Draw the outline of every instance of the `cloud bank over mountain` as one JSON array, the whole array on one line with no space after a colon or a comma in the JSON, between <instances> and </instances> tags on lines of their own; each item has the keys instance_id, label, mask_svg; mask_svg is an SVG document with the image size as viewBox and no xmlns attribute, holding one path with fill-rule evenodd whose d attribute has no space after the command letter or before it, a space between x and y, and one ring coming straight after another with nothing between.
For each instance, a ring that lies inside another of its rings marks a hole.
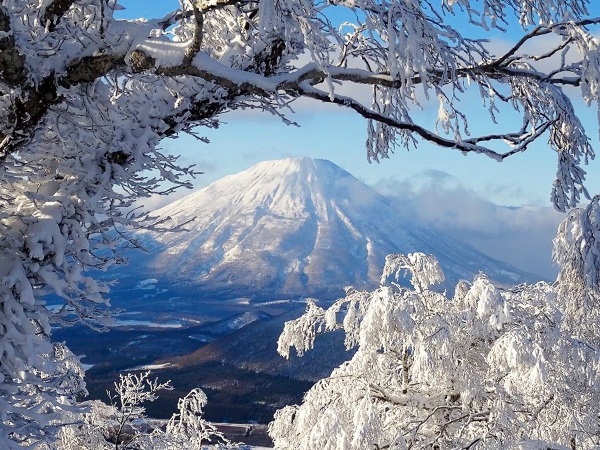
<instances>
[{"instance_id":1,"label":"cloud bank over mountain","mask_svg":"<svg viewBox=\"0 0 600 450\"><path fill-rule=\"evenodd\" d=\"M558 225L565 216L551 207L527 206L511 207L496 205L464 185L460 180L445 172L432 170L423 172L412 178L403 180L391 179L383 180L374 187L392 201L404 218L427 228L448 234L473 246L484 253L529 272L537 273L551 280L556 276L557 268L551 261L552 243Z\"/></svg>"}]
</instances>

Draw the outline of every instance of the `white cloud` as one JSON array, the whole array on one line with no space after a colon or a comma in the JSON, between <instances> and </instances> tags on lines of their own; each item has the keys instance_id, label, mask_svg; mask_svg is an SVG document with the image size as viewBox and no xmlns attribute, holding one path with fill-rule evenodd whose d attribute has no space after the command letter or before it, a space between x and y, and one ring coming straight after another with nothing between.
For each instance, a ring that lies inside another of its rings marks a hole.
<instances>
[{"instance_id":1,"label":"white cloud","mask_svg":"<svg viewBox=\"0 0 600 450\"><path fill-rule=\"evenodd\" d=\"M460 239L494 258L505 261L521 269L552 279L556 276L557 268L551 261L552 243L557 227L564 216L550 207L528 206L513 207L499 206L483 198L474 191L466 187L456 178L446 172L438 171L425 171L420 174L407 180L388 179L381 181L375 188L392 199L406 218L422 226L443 232Z\"/></svg>"}]
</instances>

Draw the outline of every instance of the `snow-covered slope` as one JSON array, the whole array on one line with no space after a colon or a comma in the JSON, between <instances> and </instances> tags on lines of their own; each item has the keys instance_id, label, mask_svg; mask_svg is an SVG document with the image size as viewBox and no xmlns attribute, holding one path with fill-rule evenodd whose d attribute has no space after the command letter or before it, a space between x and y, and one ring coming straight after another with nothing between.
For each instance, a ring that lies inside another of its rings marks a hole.
<instances>
[{"instance_id":1,"label":"snow-covered slope","mask_svg":"<svg viewBox=\"0 0 600 450\"><path fill-rule=\"evenodd\" d=\"M532 276L482 254L467 245L434 233L417 229L401 221L388 200L330 161L299 158L262 162L243 172L226 177L157 211L160 216L170 216L176 224L192 221L187 225L188 232L172 233L146 233L141 240L152 253L144 258L154 274L193 282L215 291L225 291L244 296L254 296L266 293L285 296L341 296L343 286L350 285L360 289L377 285L385 257L388 253L421 251L436 254L452 286L460 278L471 279L480 269L496 280L509 284L533 280Z\"/></svg>"}]
</instances>

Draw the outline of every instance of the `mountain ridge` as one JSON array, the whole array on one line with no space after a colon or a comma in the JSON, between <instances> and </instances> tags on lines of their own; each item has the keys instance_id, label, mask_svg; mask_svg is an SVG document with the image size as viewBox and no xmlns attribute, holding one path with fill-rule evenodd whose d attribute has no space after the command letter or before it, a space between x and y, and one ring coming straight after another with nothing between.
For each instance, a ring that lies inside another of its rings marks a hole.
<instances>
[{"instance_id":1,"label":"mountain ridge","mask_svg":"<svg viewBox=\"0 0 600 450\"><path fill-rule=\"evenodd\" d=\"M296 158L262 162L242 172L225 177L200 190L157 210L155 214L171 218L175 225L187 224L188 232L162 234L146 232L139 238L142 244L151 250L148 267L152 272L169 276L232 295L255 296L265 292L287 296L339 296L344 286L351 285L358 289L368 289L377 286L386 254L420 251L435 254L447 276L446 288L452 288L460 278L469 280L481 270L501 284L511 285L524 281L535 281L540 278L487 256L464 243L432 231L420 229L402 219L388 199L330 161L310 158Z\"/></svg>"}]
</instances>

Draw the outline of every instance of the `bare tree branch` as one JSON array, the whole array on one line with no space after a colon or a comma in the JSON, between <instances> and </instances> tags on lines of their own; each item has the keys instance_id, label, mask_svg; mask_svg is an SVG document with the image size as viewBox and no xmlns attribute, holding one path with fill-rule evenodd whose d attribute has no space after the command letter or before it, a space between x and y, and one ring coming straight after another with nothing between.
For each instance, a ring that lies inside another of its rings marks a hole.
<instances>
[{"instance_id":1,"label":"bare tree branch","mask_svg":"<svg viewBox=\"0 0 600 450\"><path fill-rule=\"evenodd\" d=\"M483 154L495 160L500 161L510 155L497 152L489 148L479 145L476 139L458 142L450 139L445 139L419 125L409 122L402 122L371 109L367 108L355 100L349 97L336 95L332 96L305 83L299 86L298 90L301 95L321 101L325 103L331 103L352 109L364 118L376 121L397 129L413 132L417 134L426 141L431 142L441 147L459 150L468 153L470 152Z\"/></svg>"}]
</instances>

